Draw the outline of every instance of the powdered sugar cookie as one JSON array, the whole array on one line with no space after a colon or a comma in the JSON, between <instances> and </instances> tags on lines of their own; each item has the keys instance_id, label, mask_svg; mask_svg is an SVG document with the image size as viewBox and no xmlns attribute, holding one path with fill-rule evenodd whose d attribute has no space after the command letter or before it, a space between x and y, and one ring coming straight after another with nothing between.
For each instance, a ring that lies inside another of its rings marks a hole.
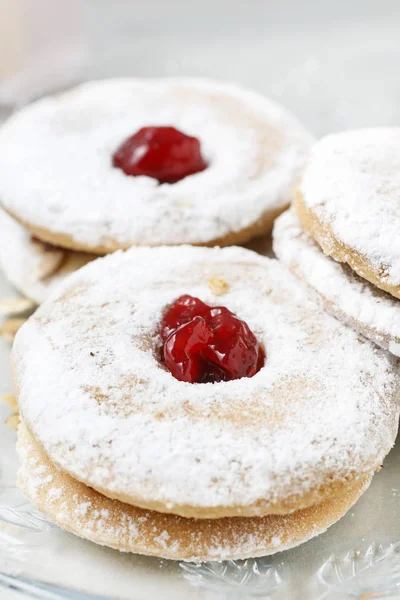
<instances>
[{"instance_id":1,"label":"powdered sugar cookie","mask_svg":"<svg viewBox=\"0 0 400 600\"><path fill-rule=\"evenodd\" d=\"M400 242L398 233L400 225L400 128L378 128L350 131L328 136L316 144L295 199L295 207L303 228L308 231L326 253L338 261L346 263L363 278L400 299Z\"/></svg>"},{"instance_id":2,"label":"powdered sugar cookie","mask_svg":"<svg viewBox=\"0 0 400 600\"><path fill-rule=\"evenodd\" d=\"M44 301L55 287L68 275L96 257L86 253L73 252L52 246L32 237L21 225L0 209L0 266L9 281L26 296L39 304Z\"/></svg>"},{"instance_id":3,"label":"powdered sugar cookie","mask_svg":"<svg viewBox=\"0 0 400 600\"><path fill-rule=\"evenodd\" d=\"M64 94L43 99L25 108L10 118L0 130L0 200L6 210L39 238L59 246L101 254L135 245L173 245L187 243L198 245L227 245L244 242L272 228L272 221L287 205L311 138L293 116L269 99L235 86L206 80L178 79L120 79L86 83Z\"/></svg>"},{"instance_id":4,"label":"powdered sugar cookie","mask_svg":"<svg viewBox=\"0 0 400 600\"><path fill-rule=\"evenodd\" d=\"M22 425L19 429L18 452L22 462L18 477L18 484L35 506L60 527L91 541L120 550L186 561L199 561L237 559L267 555L294 547L323 532L346 513L370 484L370 478L364 478L350 485L342 496L285 516L272 515L260 518L229 518L209 520L185 519L177 516L162 514L137 508L105 497L75 480L54 466Z\"/></svg>"},{"instance_id":5,"label":"powdered sugar cookie","mask_svg":"<svg viewBox=\"0 0 400 600\"><path fill-rule=\"evenodd\" d=\"M75 478L105 495L139 507L191 517L210 518L238 515L248 516L290 512L340 495L358 478L369 477L379 466L394 442L398 424L398 378L395 360L319 309L289 272L278 262L240 248L162 248L135 248L94 261L70 276L17 333L13 351L14 376L22 419L52 462ZM240 379L221 381L225 373L230 376L243 367ZM187 383L195 372L201 381L216 381L220 383ZM198 314L180 322L183 309L187 316L193 308ZM197 300L192 305L181 303L184 296ZM234 355L223 345L232 340ZM216 327L223 338L215 341Z\"/></svg>"},{"instance_id":6,"label":"powdered sugar cookie","mask_svg":"<svg viewBox=\"0 0 400 600\"><path fill-rule=\"evenodd\" d=\"M294 211L287 211L274 222L273 241L274 250L279 259L286 264L293 274L306 283L318 296L326 310L382 347L391 351L395 356L400 356L400 308L398 300L360 277L345 264L337 262L323 253L318 245L307 233L303 232Z\"/></svg>"}]
</instances>

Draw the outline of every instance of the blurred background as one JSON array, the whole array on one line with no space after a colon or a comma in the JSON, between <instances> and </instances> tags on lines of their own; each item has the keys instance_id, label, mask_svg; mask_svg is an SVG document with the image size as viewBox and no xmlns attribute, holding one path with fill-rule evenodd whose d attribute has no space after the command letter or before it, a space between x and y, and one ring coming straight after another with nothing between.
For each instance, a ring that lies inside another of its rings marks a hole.
<instances>
[{"instance_id":1,"label":"blurred background","mask_svg":"<svg viewBox=\"0 0 400 600\"><path fill-rule=\"evenodd\" d=\"M56 91L83 79L126 75L149 76L210 76L239 82L271 96L290 108L316 135L351 127L400 124L400 0L247 0L103 0L0 0L0 103L3 113L44 93Z\"/></svg>"}]
</instances>

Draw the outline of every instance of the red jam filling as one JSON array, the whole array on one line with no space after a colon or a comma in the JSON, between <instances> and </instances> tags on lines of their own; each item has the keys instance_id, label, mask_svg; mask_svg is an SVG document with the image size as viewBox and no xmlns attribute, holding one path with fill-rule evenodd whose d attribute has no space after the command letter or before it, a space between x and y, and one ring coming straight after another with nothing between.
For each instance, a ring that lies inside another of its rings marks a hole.
<instances>
[{"instance_id":1,"label":"red jam filling","mask_svg":"<svg viewBox=\"0 0 400 600\"><path fill-rule=\"evenodd\" d=\"M144 127L121 144L112 157L113 166L122 169L126 175L139 176L147 176L155 179L162 183L175 183L190 175L203 171L208 166L201 155L200 142L196 137L189 136L172 127Z\"/></svg>"},{"instance_id":2,"label":"red jam filling","mask_svg":"<svg viewBox=\"0 0 400 600\"><path fill-rule=\"evenodd\" d=\"M164 313L161 323L161 336L163 343L163 355L166 365L173 376L178 380L193 383L201 383L227 381L253 376L264 366L265 352L246 323L225 307L210 307L197 298L187 295L182 295Z\"/></svg>"}]
</instances>

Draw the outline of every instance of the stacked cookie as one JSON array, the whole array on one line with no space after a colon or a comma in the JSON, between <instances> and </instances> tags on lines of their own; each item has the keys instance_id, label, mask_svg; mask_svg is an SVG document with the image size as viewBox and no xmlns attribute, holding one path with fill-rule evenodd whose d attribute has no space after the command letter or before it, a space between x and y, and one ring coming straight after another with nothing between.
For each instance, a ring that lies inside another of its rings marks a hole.
<instances>
[{"instance_id":1,"label":"stacked cookie","mask_svg":"<svg viewBox=\"0 0 400 600\"><path fill-rule=\"evenodd\" d=\"M238 87L206 80L179 79L149 80L123 79L87 83L61 95L44 98L18 112L0 128L0 202L11 218L0 217L0 232L7 242L1 244L0 262L7 276L24 293L40 304L66 274L98 255L138 245L228 245L245 242L271 229L274 218L288 206L292 190L312 138L291 114L268 99Z\"/></svg>"},{"instance_id":2,"label":"stacked cookie","mask_svg":"<svg viewBox=\"0 0 400 600\"><path fill-rule=\"evenodd\" d=\"M222 560L264 555L293 547L324 531L347 511L367 487L395 440L399 413L396 361L319 308L281 263L240 248L211 249L188 247L135 248L94 261L69 277L18 332L13 349L13 368L22 423L18 445L22 464L18 483L35 506L58 525L80 536L122 550L182 560ZM205 326L217 320L212 332Z\"/></svg>"},{"instance_id":3,"label":"stacked cookie","mask_svg":"<svg viewBox=\"0 0 400 600\"><path fill-rule=\"evenodd\" d=\"M400 356L400 244L397 232L400 224L400 129L381 128L350 131L325 137L313 147L308 164L295 194L294 207L277 220L274 230L274 251L296 276L307 284L330 313L394 355Z\"/></svg>"}]
</instances>

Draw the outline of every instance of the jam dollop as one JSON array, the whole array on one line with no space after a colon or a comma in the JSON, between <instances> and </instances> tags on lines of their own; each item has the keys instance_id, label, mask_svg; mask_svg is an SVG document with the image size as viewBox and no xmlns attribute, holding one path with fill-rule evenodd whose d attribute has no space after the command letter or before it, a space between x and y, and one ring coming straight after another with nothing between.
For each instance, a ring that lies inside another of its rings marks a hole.
<instances>
[{"instance_id":1,"label":"jam dollop","mask_svg":"<svg viewBox=\"0 0 400 600\"><path fill-rule=\"evenodd\" d=\"M162 317L160 333L163 344L163 358L168 369L176 379L191 383L219 382L254 376L264 364L265 353L249 326L228 309L222 306L213 307L190 295L183 295L169 306Z\"/></svg>"},{"instance_id":2,"label":"jam dollop","mask_svg":"<svg viewBox=\"0 0 400 600\"><path fill-rule=\"evenodd\" d=\"M115 152L112 158L113 166L122 169L126 175L137 176L146 176L156 179L160 183L175 183L190 175L203 171L208 166L201 155L200 142L196 137L189 136L171 126L161 126L159 127L144 127L123 142Z\"/></svg>"}]
</instances>

